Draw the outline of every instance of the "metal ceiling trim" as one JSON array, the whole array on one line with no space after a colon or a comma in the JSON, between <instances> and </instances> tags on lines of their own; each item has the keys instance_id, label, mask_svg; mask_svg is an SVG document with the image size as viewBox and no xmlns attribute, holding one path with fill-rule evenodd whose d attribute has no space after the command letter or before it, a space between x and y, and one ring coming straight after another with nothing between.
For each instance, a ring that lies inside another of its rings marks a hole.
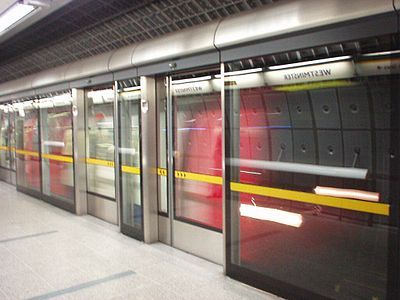
<instances>
[{"instance_id":1,"label":"metal ceiling trim","mask_svg":"<svg viewBox=\"0 0 400 300\"><path fill-rule=\"evenodd\" d=\"M81 78L87 77L109 72L109 67L108 65L113 52L109 52L102 54L91 57L81 60L75 62L70 65L66 71L64 80L68 81L75 80Z\"/></svg>"},{"instance_id":2,"label":"metal ceiling trim","mask_svg":"<svg viewBox=\"0 0 400 300\"><path fill-rule=\"evenodd\" d=\"M108 70L111 72L120 70L131 67L132 65L132 57L135 50L138 44L134 44L115 50L110 57L108 66Z\"/></svg>"},{"instance_id":3,"label":"metal ceiling trim","mask_svg":"<svg viewBox=\"0 0 400 300\"><path fill-rule=\"evenodd\" d=\"M292 0L287 1L280 1L255 11L246 12L242 14L224 19L221 23L216 33L215 40L215 44L218 49L221 49L259 40L263 40L285 34L303 31L311 28L315 28L357 19L369 16L382 14L389 12L393 12L393 5L392 0L355 0L351 1L345 0L326 0L322 2L319 0L304 0L300 1Z\"/></svg>"},{"instance_id":4,"label":"metal ceiling trim","mask_svg":"<svg viewBox=\"0 0 400 300\"><path fill-rule=\"evenodd\" d=\"M61 83L48 86L35 89L35 93L36 95L40 95L50 93L62 91L70 89L70 85L69 82L65 82Z\"/></svg>"},{"instance_id":5,"label":"metal ceiling trim","mask_svg":"<svg viewBox=\"0 0 400 300\"><path fill-rule=\"evenodd\" d=\"M214 45L214 35L220 21L215 21L195 27L193 27L177 32L171 33L156 39L143 42L136 47L132 57L132 65L137 66L141 66L162 61L183 57L199 53L205 53L203 52L213 51L218 52Z\"/></svg>"},{"instance_id":6,"label":"metal ceiling trim","mask_svg":"<svg viewBox=\"0 0 400 300\"><path fill-rule=\"evenodd\" d=\"M178 59L159 62L154 63L138 67L138 76L144 76L160 74L171 73L178 71L199 67L204 67L212 65L218 65L220 61L220 56L218 51L214 51L209 52L190 56Z\"/></svg>"},{"instance_id":7,"label":"metal ceiling trim","mask_svg":"<svg viewBox=\"0 0 400 300\"><path fill-rule=\"evenodd\" d=\"M33 79L31 84L33 88L36 88L54 84L57 83L65 81L65 76L66 72L68 69L69 65L65 65L58 67L41 72L38 73L34 75Z\"/></svg>"},{"instance_id":8,"label":"metal ceiling trim","mask_svg":"<svg viewBox=\"0 0 400 300\"><path fill-rule=\"evenodd\" d=\"M221 49L221 61L225 62L254 57L279 53L287 51L292 51L304 48L315 47L321 45L326 45L343 42L396 33L397 31L397 17L394 12L365 18L356 22L347 22L337 25L333 25L313 31L307 31L297 34L287 35L272 39L249 44L244 44L227 48Z\"/></svg>"},{"instance_id":9,"label":"metal ceiling trim","mask_svg":"<svg viewBox=\"0 0 400 300\"><path fill-rule=\"evenodd\" d=\"M112 84L114 81L114 77L112 73L104 73L104 74L88 77L79 79L72 81L69 82L69 87L72 88L84 88L103 84L110 83Z\"/></svg>"}]
</instances>

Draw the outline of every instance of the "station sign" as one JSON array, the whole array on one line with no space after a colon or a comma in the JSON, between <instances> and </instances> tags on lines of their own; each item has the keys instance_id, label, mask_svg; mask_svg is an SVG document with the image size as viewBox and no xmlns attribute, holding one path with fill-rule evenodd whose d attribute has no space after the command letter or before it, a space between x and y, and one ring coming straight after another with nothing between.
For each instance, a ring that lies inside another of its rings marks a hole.
<instances>
[{"instance_id":1,"label":"station sign","mask_svg":"<svg viewBox=\"0 0 400 300\"><path fill-rule=\"evenodd\" d=\"M309 82L323 81L350 78L354 77L355 71L354 64L350 61L344 61L340 62L336 62L295 68L272 71L265 72L264 75L265 81L267 84L272 86L277 85L285 85Z\"/></svg>"}]
</instances>

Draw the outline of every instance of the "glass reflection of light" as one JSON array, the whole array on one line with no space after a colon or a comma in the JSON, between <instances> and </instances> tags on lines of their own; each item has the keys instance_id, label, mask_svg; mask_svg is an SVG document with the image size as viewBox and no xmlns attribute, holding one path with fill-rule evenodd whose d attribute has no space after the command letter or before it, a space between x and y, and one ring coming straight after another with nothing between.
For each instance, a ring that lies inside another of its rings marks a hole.
<instances>
[{"instance_id":1,"label":"glass reflection of light","mask_svg":"<svg viewBox=\"0 0 400 300\"><path fill-rule=\"evenodd\" d=\"M249 217L256 219L269 221L298 228L302 225L303 220L301 214L294 213L285 211L279 209L275 209L245 204L240 204L240 212L241 216Z\"/></svg>"},{"instance_id":2,"label":"glass reflection of light","mask_svg":"<svg viewBox=\"0 0 400 300\"><path fill-rule=\"evenodd\" d=\"M325 187L317 186L314 190L316 194L320 195L338 197L343 198L347 198L363 200L377 202L379 201L379 193L359 190L353 189L346 189L329 187Z\"/></svg>"},{"instance_id":3,"label":"glass reflection of light","mask_svg":"<svg viewBox=\"0 0 400 300\"><path fill-rule=\"evenodd\" d=\"M176 130L181 131L204 131L208 129L206 128L179 128Z\"/></svg>"}]
</instances>

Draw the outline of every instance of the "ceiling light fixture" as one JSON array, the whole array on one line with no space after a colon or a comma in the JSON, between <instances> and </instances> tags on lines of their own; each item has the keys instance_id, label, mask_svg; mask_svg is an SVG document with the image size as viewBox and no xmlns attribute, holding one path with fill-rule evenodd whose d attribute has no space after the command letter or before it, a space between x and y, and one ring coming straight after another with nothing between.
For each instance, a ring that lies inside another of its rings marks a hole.
<instances>
[{"instance_id":1,"label":"ceiling light fixture","mask_svg":"<svg viewBox=\"0 0 400 300\"><path fill-rule=\"evenodd\" d=\"M15 3L2 13L0 15L0 34L33 12L36 8L35 6L29 4L25 4L24 2L19 1Z\"/></svg>"}]
</instances>

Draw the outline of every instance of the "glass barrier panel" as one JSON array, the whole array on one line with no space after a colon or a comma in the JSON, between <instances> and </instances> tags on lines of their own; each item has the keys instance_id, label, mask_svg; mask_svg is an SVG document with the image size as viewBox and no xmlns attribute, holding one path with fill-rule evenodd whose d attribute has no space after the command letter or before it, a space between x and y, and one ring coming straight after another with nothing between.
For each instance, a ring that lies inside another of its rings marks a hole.
<instances>
[{"instance_id":1,"label":"glass barrier panel","mask_svg":"<svg viewBox=\"0 0 400 300\"><path fill-rule=\"evenodd\" d=\"M15 138L15 117L16 113L13 111L9 111L10 122L9 129L9 137L10 157L10 168L15 171L16 169L16 162L15 164L16 156L15 149L16 145Z\"/></svg>"},{"instance_id":2,"label":"glass barrier panel","mask_svg":"<svg viewBox=\"0 0 400 300\"><path fill-rule=\"evenodd\" d=\"M17 180L18 186L31 190L38 191L40 192L41 188L41 178L39 144L39 111L28 103L24 105L24 107L19 109L16 119L16 134Z\"/></svg>"},{"instance_id":3,"label":"glass barrier panel","mask_svg":"<svg viewBox=\"0 0 400 300\"><path fill-rule=\"evenodd\" d=\"M115 199L115 182L114 159L114 123L113 114L114 90L110 88L108 89L90 90L86 91L86 138L87 158L86 162L87 166L87 191L114 199Z\"/></svg>"},{"instance_id":4,"label":"glass barrier panel","mask_svg":"<svg viewBox=\"0 0 400 300\"><path fill-rule=\"evenodd\" d=\"M167 88L165 78L157 78L157 98L158 104L157 108L158 114L158 133L157 137L158 141L158 171L157 169L158 177L158 208L159 212L164 213L168 213L168 209L167 168L167 101L166 92Z\"/></svg>"},{"instance_id":5,"label":"glass barrier panel","mask_svg":"<svg viewBox=\"0 0 400 300\"><path fill-rule=\"evenodd\" d=\"M73 155L73 135L72 121L71 104L62 106L46 108L41 108L41 128L42 150L42 168L43 194L47 195L68 203L74 203L74 178Z\"/></svg>"},{"instance_id":6,"label":"glass barrier panel","mask_svg":"<svg viewBox=\"0 0 400 300\"><path fill-rule=\"evenodd\" d=\"M345 45L342 49L352 49L349 55L322 54L321 48L301 50L298 55L319 54L323 59L299 61L289 54L285 54L226 63L225 97L228 108L229 155L226 159L229 188L227 199L227 216L230 228L228 235L228 269L248 270L255 278L282 282L320 296L335 299L387 299L388 275L390 271L391 243L397 234L398 214L398 175L397 164L399 123L397 106L400 82L397 75L391 74L391 70L398 70L400 59L385 53L368 48L378 44L361 41L358 48L353 49L353 44ZM391 37L382 37L379 44L390 43ZM290 59L297 63L276 63L281 59ZM365 48L366 53L356 53ZM199 110L191 108L190 113ZM330 49L340 49L330 45Z\"/></svg>"},{"instance_id":7,"label":"glass barrier panel","mask_svg":"<svg viewBox=\"0 0 400 300\"><path fill-rule=\"evenodd\" d=\"M212 79L211 74L195 78L172 80L172 93L174 109L174 141L175 193L175 218L217 230L222 230L222 150L221 141L222 137L221 126L222 121L219 83L220 79Z\"/></svg>"},{"instance_id":8,"label":"glass barrier panel","mask_svg":"<svg viewBox=\"0 0 400 300\"><path fill-rule=\"evenodd\" d=\"M10 125L9 112L3 109L0 109L0 122L1 126L0 133L0 166L6 168L10 168L10 144L9 135Z\"/></svg>"},{"instance_id":9,"label":"glass barrier panel","mask_svg":"<svg viewBox=\"0 0 400 300\"><path fill-rule=\"evenodd\" d=\"M141 91L139 86L137 89L130 91L120 91L119 96L120 137L120 147L121 183L122 218L122 223L139 230L142 228L142 212L141 189L141 160L140 137L140 107Z\"/></svg>"}]
</instances>

